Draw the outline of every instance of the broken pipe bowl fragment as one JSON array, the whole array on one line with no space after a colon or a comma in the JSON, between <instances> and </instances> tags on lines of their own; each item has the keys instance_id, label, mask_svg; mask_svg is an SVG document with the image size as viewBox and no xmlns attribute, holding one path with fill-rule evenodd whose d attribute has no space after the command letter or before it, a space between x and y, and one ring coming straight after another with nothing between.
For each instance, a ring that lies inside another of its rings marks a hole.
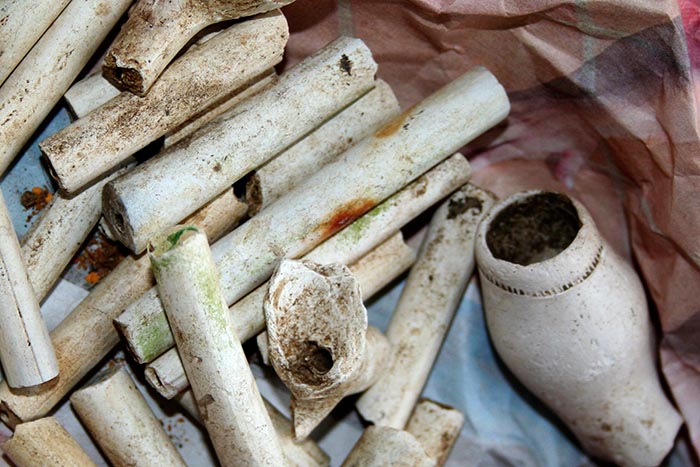
<instances>
[{"instance_id":1,"label":"broken pipe bowl fragment","mask_svg":"<svg viewBox=\"0 0 700 467\"><path fill-rule=\"evenodd\" d=\"M588 452L594 456L625 466L657 466L672 447L681 419L666 397L660 385L654 361L655 348L643 287L633 269L609 247L599 234L589 213L580 203L561 194L531 191L514 195L498 203L483 220L478 229L475 252L480 274L486 320L492 341L498 353L512 372L565 422Z\"/></svg>"}]
</instances>

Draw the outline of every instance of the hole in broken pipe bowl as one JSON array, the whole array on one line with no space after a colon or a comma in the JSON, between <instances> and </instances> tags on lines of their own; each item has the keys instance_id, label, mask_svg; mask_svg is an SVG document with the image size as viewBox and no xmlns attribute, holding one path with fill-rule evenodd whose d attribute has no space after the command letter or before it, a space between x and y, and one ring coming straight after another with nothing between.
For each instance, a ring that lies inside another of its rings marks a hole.
<instances>
[{"instance_id":1,"label":"hole in broken pipe bowl","mask_svg":"<svg viewBox=\"0 0 700 467\"><path fill-rule=\"evenodd\" d=\"M525 266L552 258L564 251L573 241L582 225L576 209L570 199L564 195L556 193L537 193L515 202L499 212L491 222L486 235L487 246L495 258Z\"/></svg>"},{"instance_id":2,"label":"hole in broken pipe bowl","mask_svg":"<svg viewBox=\"0 0 700 467\"><path fill-rule=\"evenodd\" d=\"M332 354L330 350L314 341L308 341L298 344L297 355L297 360L292 369L298 376L301 379L310 384L318 381L332 369L334 362Z\"/></svg>"}]
</instances>

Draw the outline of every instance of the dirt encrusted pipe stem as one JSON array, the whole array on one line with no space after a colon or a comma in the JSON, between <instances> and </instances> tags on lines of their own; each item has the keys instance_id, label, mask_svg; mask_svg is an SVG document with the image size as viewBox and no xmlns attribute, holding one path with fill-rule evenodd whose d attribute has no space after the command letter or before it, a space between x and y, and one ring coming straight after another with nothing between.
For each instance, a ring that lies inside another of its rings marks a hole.
<instances>
[{"instance_id":1,"label":"dirt encrusted pipe stem","mask_svg":"<svg viewBox=\"0 0 700 467\"><path fill-rule=\"evenodd\" d=\"M295 441L293 437L293 429L291 421L271 404L263 398L264 403L283 450L288 467L330 467L330 457L318 445L313 439L308 438L302 441ZM196 422L202 424L202 420L192 390L181 392L175 399Z\"/></svg>"},{"instance_id":2,"label":"dirt encrusted pipe stem","mask_svg":"<svg viewBox=\"0 0 700 467\"><path fill-rule=\"evenodd\" d=\"M468 183L450 197L434 214L416 262L409 275L386 332L387 337L394 350L392 364L382 375L375 385L363 394L357 402L357 408L365 419L375 424L400 429L404 428L426 382L475 267L474 252L475 235L478 224L495 200L493 195Z\"/></svg>"},{"instance_id":3,"label":"dirt encrusted pipe stem","mask_svg":"<svg viewBox=\"0 0 700 467\"><path fill-rule=\"evenodd\" d=\"M364 432L343 463L341 467L436 467L435 461L428 456L419 441L412 435L405 431L388 427L378 426L369 426Z\"/></svg>"},{"instance_id":4,"label":"dirt encrusted pipe stem","mask_svg":"<svg viewBox=\"0 0 700 467\"><path fill-rule=\"evenodd\" d=\"M435 467L442 467L445 463L464 423L464 415L457 409L427 399L423 399L417 403L405 429L414 436L423 447L427 455L436 462Z\"/></svg>"},{"instance_id":5,"label":"dirt encrusted pipe stem","mask_svg":"<svg viewBox=\"0 0 700 467\"><path fill-rule=\"evenodd\" d=\"M74 193L134 153L192 118L238 88L246 85L280 61L288 36L287 22L280 12L273 12L232 26L201 45L194 46L171 65L146 96L140 97L124 92L40 143L40 148L46 157L61 188L68 193ZM221 186L219 192L226 188Z\"/></svg>"},{"instance_id":6,"label":"dirt encrusted pipe stem","mask_svg":"<svg viewBox=\"0 0 700 467\"><path fill-rule=\"evenodd\" d=\"M335 262L349 264L354 262L394 234L412 219L466 182L471 173L468 161L461 155L456 153L354 221L349 223L347 227L321 243L308 253L305 258L321 263ZM128 344L128 349L139 363L149 363L175 344L167 320L157 297L157 291L153 289L128 307L114 323ZM244 297L231 299L233 314L243 342L261 332L265 324L261 304L268 285L262 285ZM268 235L267 223L261 223L240 238L257 238L263 230ZM287 239L297 252L301 249L296 242L304 239L292 238ZM276 217L284 216L285 211L280 210ZM283 235L284 231L280 229L276 235ZM299 196L296 201L303 202ZM219 260L220 267L224 262Z\"/></svg>"},{"instance_id":7,"label":"dirt encrusted pipe stem","mask_svg":"<svg viewBox=\"0 0 700 467\"><path fill-rule=\"evenodd\" d=\"M186 465L165 431L160 420L155 416L123 366L116 366L98 373L88 385L74 392L70 398L71 405L83 424L114 467L143 467L162 466L185 467Z\"/></svg>"},{"instance_id":8,"label":"dirt encrusted pipe stem","mask_svg":"<svg viewBox=\"0 0 700 467\"><path fill-rule=\"evenodd\" d=\"M70 3L7 79L0 88L0 174L4 173L87 63L103 40L132 2L132 0L118 0L107 2L100 0L87 0ZM23 28L32 29L34 25L24 24Z\"/></svg>"},{"instance_id":9,"label":"dirt encrusted pipe stem","mask_svg":"<svg viewBox=\"0 0 700 467\"><path fill-rule=\"evenodd\" d=\"M390 87L385 81L378 80L374 89L369 92L291 147L268 162L257 170L246 185L246 199L250 206L251 215L253 215L301 183L311 174L324 165L334 160L347 149L373 133L400 113L399 104Z\"/></svg>"},{"instance_id":10,"label":"dirt encrusted pipe stem","mask_svg":"<svg viewBox=\"0 0 700 467\"><path fill-rule=\"evenodd\" d=\"M223 466L244 465L254 467L263 466L276 467L284 465L284 455L256 384L241 344L233 328L233 324L219 286L218 276L206 235L194 226L176 226L152 240L149 255L162 302L175 336L176 345L192 388L198 408L219 460Z\"/></svg>"},{"instance_id":11,"label":"dirt encrusted pipe stem","mask_svg":"<svg viewBox=\"0 0 700 467\"><path fill-rule=\"evenodd\" d=\"M306 260L282 260L271 279L264 306L267 327L269 360L278 375L291 392L295 438L304 440L343 397L364 390L377 379L387 362L389 347L385 337L373 327L368 329L366 308L363 303L358 282L347 266L334 263L322 265Z\"/></svg>"},{"instance_id":12,"label":"dirt encrusted pipe stem","mask_svg":"<svg viewBox=\"0 0 700 467\"><path fill-rule=\"evenodd\" d=\"M192 138L163 152L157 157L148 161L129 175L109 183L104 192L104 212L122 243L137 253L143 250L151 237L166 228L179 222L225 187L229 186L285 149L373 87L376 65L367 46L360 39L340 38L282 74L275 85L243 102L227 117L208 126Z\"/></svg>"},{"instance_id":13,"label":"dirt encrusted pipe stem","mask_svg":"<svg viewBox=\"0 0 700 467\"><path fill-rule=\"evenodd\" d=\"M409 268L415 259L415 252L403 240L402 234L399 232L356 262L348 266L358 281L364 302L370 298L387 284ZM169 399L174 397L190 386L176 348L172 348L146 366L145 377L149 384L164 397ZM267 290L267 283L249 294L242 300L230 307L229 312L232 318L239 340L244 342L256 334L262 332L258 337L264 335L265 322L263 308L264 297ZM264 341L268 340L265 334Z\"/></svg>"},{"instance_id":14,"label":"dirt encrusted pipe stem","mask_svg":"<svg viewBox=\"0 0 700 467\"><path fill-rule=\"evenodd\" d=\"M61 425L54 417L46 417L38 420L20 424L15 429L13 436L2 445L2 450L12 461L18 467L33 467L37 466L48 467L96 467L96 465L89 457L78 443Z\"/></svg>"},{"instance_id":15,"label":"dirt encrusted pipe stem","mask_svg":"<svg viewBox=\"0 0 700 467\"><path fill-rule=\"evenodd\" d=\"M12 71L30 50L71 0L59 0L48 2L41 0L10 0L4 2L0 8L0 18L2 18L2 26L0 30L0 86Z\"/></svg>"},{"instance_id":16,"label":"dirt encrusted pipe stem","mask_svg":"<svg viewBox=\"0 0 700 467\"><path fill-rule=\"evenodd\" d=\"M207 26L224 21L255 15L277 9L292 2L294 0L266 0L244 1L211 0L207 1L195 0L182 0L164 3L157 0L139 0L129 14L129 18L105 56L103 70L105 77L121 90L128 91L139 96L144 96L171 61L193 37Z\"/></svg>"},{"instance_id":17,"label":"dirt encrusted pipe stem","mask_svg":"<svg viewBox=\"0 0 700 467\"><path fill-rule=\"evenodd\" d=\"M6 381L0 382L0 419L9 426L43 417L53 409L73 387L119 343L119 336L114 327L113 320L131 303L155 285L148 258L144 256L137 258L130 256L123 259L116 268L100 281L91 291L50 334L57 358L60 375L49 387L36 394L24 394L10 390ZM216 238L229 230L240 219L218 203L211 203L189 219L206 229L211 238ZM229 187L230 194L224 195L228 199L236 199Z\"/></svg>"},{"instance_id":18,"label":"dirt encrusted pipe stem","mask_svg":"<svg viewBox=\"0 0 700 467\"><path fill-rule=\"evenodd\" d=\"M47 327L41 315L39 303L33 289L29 278L20 246L3 197L0 190L0 358L7 383L14 388L31 388L53 380L59 373L58 365Z\"/></svg>"},{"instance_id":19,"label":"dirt encrusted pipe stem","mask_svg":"<svg viewBox=\"0 0 700 467\"><path fill-rule=\"evenodd\" d=\"M135 163L116 172L70 199L59 192L55 193L50 204L42 213L40 217L31 227L22 239L22 252L32 286L38 300L42 301L58 280L62 273L100 218L101 214L101 197L102 189L106 183L135 165Z\"/></svg>"}]
</instances>

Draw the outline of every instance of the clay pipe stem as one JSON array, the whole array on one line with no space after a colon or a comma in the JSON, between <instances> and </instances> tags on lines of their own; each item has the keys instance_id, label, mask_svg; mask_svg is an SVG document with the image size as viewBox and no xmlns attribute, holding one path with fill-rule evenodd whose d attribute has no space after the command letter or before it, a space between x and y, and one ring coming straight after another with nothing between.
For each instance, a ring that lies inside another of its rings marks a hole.
<instances>
[{"instance_id":1,"label":"clay pipe stem","mask_svg":"<svg viewBox=\"0 0 700 467\"><path fill-rule=\"evenodd\" d=\"M154 414L126 371L121 364L97 374L93 380L84 387L74 392L70 398L71 404L83 424L114 467L141 467L162 466L185 467L186 465L165 431L160 421Z\"/></svg>"},{"instance_id":2,"label":"clay pipe stem","mask_svg":"<svg viewBox=\"0 0 700 467\"><path fill-rule=\"evenodd\" d=\"M41 314L39 303L30 282L19 243L2 195L0 190L0 358L7 383L14 388L29 388L41 385L55 378L58 374L58 365L48 331Z\"/></svg>"},{"instance_id":3,"label":"clay pipe stem","mask_svg":"<svg viewBox=\"0 0 700 467\"><path fill-rule=\"evenodd\" d=\"M255 467L284 465L284 455L262 400L241 344L235 333L232 320L219 287L218 275L205 233L193 226L176 226L155 237L149 248L149 255L159 294L175 337L176 345L195 397L196 404L220 462L225 466L245 465Z\"/></svg>"},{"instance_id":4,"label":"clay pipe stem","mask_svg":"<svg viewBox=\"0 0 700 467\"><path fill-rule=\"evenodd\" d=\"M253 175L246 185L246 199L249 203L251 216L255 214L290 190L302 183L309 175L328 163L334 160L347 149L373 133L400 113L399 104L387 82L378 80L374 89L369 92L298 142L255 171Z\"/></svg>"},{"instance_id":5,"label":"clay pipe stem","mask_svg":"<svg viewBox=\"0 0 700 467\"><path fill-rule=\"evenodd\" d=\"M242 86L246 85L281 60L283 49L288 37L287 23L281 13L273 12L233 26L200 45L193 47L171 65L146 96L142 98L128 93L123 93L41 142L40 147L62 189L69 193L74 193L140 149L179 126ZM226 186L221 186L217 193L221 192Z\"/></svg>"},{"instance_id":6,"label":"clay pipe stem","mask_svg":"<svg viewBox=\"0 0 700 467\"><path fill-rule=\"evenodd\" d=\"M374 85L375 63L368 48L358 39L340 38L282 74L275 85L241 103L231 115L208 126L185 144L176 145L143 164L131 174L109 183L104 192L104 212L121 242L135 252L142 252L151 237L164 229L177 223L212 197L279 153L366 92Z\"/></svg>"},{"instance_id":7,"label":"clay pipe stem","mask_svg":"<svg viewBox=\"0 0 700 467\"><path fill-rule=\"evenodd\" d=\"M415 261L415 252L403 242L402 233L397 233L355 263L349 266L359 283L363 299L366 301L385 285L405 271ZM190 386L176 348L172 348L145 366L145 376L148 383L165 398L169 399L174 397ZM267 288L265 284L228 309L241 343L264 330L265 324L263 310L263 301Z\"/></svg>"},{"instance_id":8,"label":"clay pipe stem","mask_svg":"<svg viewBox=\"0 0 700 467\"><path fill-rule=\"evenodd\" d=\"M2 450L12 461L16 467L32 467L36 466L49 467L96 467L96 465L89 457L78 443L60 424L54 417L46 417L38 420L20 424L15 429L13 436L2 445Z\"/></svg>"},{"instance_id":9,"label":"clay pipe stem","mask_svg":"<svg viewBox=\"0 0 700 467\"><path fill-rule=\"evenodd\" d=\"M52 386L36 394L21 394L10 390L6 382L0 383L0 419L11 427L19 423L43 417L56 406L73 387L120 342L112 322L128 304L134 301L155 284L150 269L148 257L136 258L132 256L125 258L113 271L100 281L90 293L50 334L58 362L60 376ZM227 232L240 219L235 215L241 209L230 187L230 193L204 207L190 219L203 227L214 238ZM225 203L232 199L235 203Z\"/></svg>"},{"instance_id":10,"label":"clay pipe stem","mask_svg":"<svg viewBox=\"0 0 700 467\"><path fill-rule=\"evenodd\" d=\"M409 419L405 430L413 435L423 447L427 455L436 462L435 467L442 467L445 463L464 423L464 415L457 409L427 399L423 399L417 403Z\"/></svg>"},{"instance_id":11,"label":"clay pipe stem","mask_svg":"<svg viewBox=\"0 0 700 467\"><path fill-rule=\"evenodd\" d=\"M361 396L356 405L361 415L367 420L379 425L403 429L424 386L474 269L474 247L476 227L495 200L493 195L472 185L467 184L450 197L435 213L419 253L419 258L410 273L387 329L386 334L396 352L391 367L384 372L378 382Z\"/></svg>"},{"instance_id":12,"label":"clay pipe stem","mask_svg":"<svg viewBox=\"0 0 700 467\"><path fill-rule=\"evenodd\" d=\"M118 0L107 2L100 0L72 1L0 87L0 175L4 172L38 128L84 67L99 45L130 5L132 0ZM30 29L34 26L25 24L25 28Z\"/></svg>"},{"instance_id":13,"label":"clay pipe stem","mask_svg":"<svg viewBox=\"0 0 700 467\"><path fill-rule=\"evenodd\" d=\"M337 262L347 264L354 262L391 236L412 219L466 182L471 173L468 162L462 155L456 154L447 159L389 198L310 251L304 258L320 263ZM159 305L156 290L151 290L148 294L132 304L115 320L115 324L125 340L133 357L140 363L150 362L172 346L174 342L166 318ZM267 286L262 284L256 291L241 299L233 301L239 325L239 330L246 333L242 342L259 333L264 323L261 305ZM259 297L252 297L253 293Z\"/></svg>"},{"instance_id":14,"label":"clay pipe stem","mask_svg":"<svg viewBox=\"0 0 700 467\"><path fill-rule=\"evenodd\" d=\"M378 426L369 426L363 433L344 462L341 467L436 467L435 461L428 457L420 443L408 432L388 427Z\"/></svg>"},{"instance_id":15,"label":"clay pipe stem","mask_svg":"<svg viewBox=\"0 0 700 467\"><path fill-rule=\"evenodd\" d=\"M294 0L259 0L242 2L238 1L212 0L205 2L197 0L184 0L164 3L157 0L140 0L129 13L129 18L105 56L103 68L105 77L119 89L130 92L139 96L144 96L171 61L186 44L199 32L207 26L220 22L258 14L277 9Z\"/></svg>"},{"instance_id":16,"label":"clay pipe stem","mask_svg":"<svg viewBox=\"0 0 700 467\"><path fill-rule=\"evenodd\" d=\"M0 18L2 18L2 25L0 29L0 86L12 71L30 50L71 0L59 0L48 2L41 0L10 0L4 2L0 9Z\"/></svg>"}]
</instances>

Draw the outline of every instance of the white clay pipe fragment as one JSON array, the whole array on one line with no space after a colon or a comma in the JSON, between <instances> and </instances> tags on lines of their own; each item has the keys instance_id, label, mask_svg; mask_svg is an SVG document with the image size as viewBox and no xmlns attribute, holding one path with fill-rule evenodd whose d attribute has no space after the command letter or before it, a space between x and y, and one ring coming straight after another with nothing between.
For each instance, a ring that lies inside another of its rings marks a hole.
<instances>
[{"instance_id":1,"label":"white clay pipe fragment","mask_svg":"<svg viewBox=\"0 0 700 467\"><path fill-rule=\"evenodd\" d=\"M258 389L241 344L235 333L232 320L220 289L218 275L206 235L194 226L177 226L167 230L151 242L149 254L159 293L175 337L176 345L195 397L196 404L220 462L224 466L278 467L284 465L284 455Z\"/></svg>"},{"instance_id":2,"label":"white clay pipe fragment","mask_svg":"<svg viewBox=\"0 0 700 467\"><path fill-rule=\"evenodd\" d=\"M165 431L160 420L154 415L144 398L134 384L126 370L120 364L98 373L88 385L74 392L70 398L71 405L82 423L114 467L187 466Z\"/></svg>"},{"instance_id":3,"label":"white clay pipe fragment","mask_svg":"<svg viewBox=\"0 0 700 467\"><path fill-rule=\"evenodd\" d=\"M369 50L361 40L343 37L333 42L282 74L274 85L242 102L227 118L215 122L198 132L196 136L163 152L142 165L134 172L107 185L104 194L104 212L121 242L136 253L143 251L149 239L160 231L179 222L225 187L229 186L285 149L373 87L376 65Z\"/></svg>"},{"instance_id":4,"label":"white clay pipe fragment","mask_svg":"<svg viewBox=\"0 0 700 467\"><path fill-rule=\"evenodd\" d=\"M206 109L237 88L244 86L281 60L283 49L288 37L287 23L281 13L274 12L233 26L200 45L194 46L171 65L146 96L142 98L128 93L122 93L43 141L39 145L49 163L52 174L66 193L74 193L134 153Z\"/></svg>"},{"instance_id":5,"label":"white clay pipe fragment","mask_svg":"<svg viewBox=\"0 0 700 467\"><path fill-rule=\"evenodd\" d=\"M318 445L313 439L309 438L302 441L295 441L293 437L293 427L291 421L271 404L263 398L264 403L284 453L287 467L330 467L330 458ZM192 390L181 392L174 400L178 402L183 409L197 422L203 424Z\"/></svg>"},{"instance_id":6,"label":"white clay pipe fragment","mask_svg":"<svg viewBox=\"0 0 700 467\"><path fill-rule=\"evenodd\" d=\"M469 163L461 154L455 154L439 164L413 182L390 197L311 250L304 258L320 263L337 262L347 264L354 262L394 234L412 219L466 182L471 174ZM174 345L172 334L154 288L139 300L130 305L114 323L124 338L133 357L140 363L150 362ZM232 299L232 308L241 340L245 341L261 332L264 326L264 317L261 304L268 287L265 283L241 299ZM253 230L247 235L255 235Z\"/></svg>"},{"instance_id":7,"label":"white clay pipe fragment","mask_svg":"<svg viewBox=\"0 0 700 467\"><path fill-rule=\"evenodd\" d=\"M378 132L347 151L337 161L327 165L310 177L307 182L288 193L213 245L213 251L221 276L221 285L229 305L238 301L268 278L281 257L300 257L424 173L475 137L504 118L508 113L509 105L505 91L492 74L483 68L476 68L449 84L390 123ZM154 288L129 307L115 323L129 343L129 349L139 362L151 361L169 347L172 337L168 327L160 325L165 321L157 293ZM362 222L357 224L343 239L353 241L365 232ZM324 263L323 256L336 254L331 248L324 248L311 260ZM417 184L413 188L416 196L424 191L425 185ZM378 243L374 244L347 262L355 261ZM156 323L158 331L152 332L145 323ZM350 247L340 242L332 248ZM382 210L377 210L373 217L382 217ZM380 241L395 233L395 229Z\"/></svg>"},{"instance_id":8,"label":"white clay pipe fragment","mask_svg":"<svg viewBox=\"0 0 700 467\"><path fill-rule=\"evenodd\" d=\"M356 278L362 292L362 299L366 301L387 284L409 268L415 259L415 252L405 244L400 231L349 267ZM145 376L148 383L163 397L170 399L189 387L185 372L176 349L172 348L145 366ZM258 332L263 332L257 336L266 342L267 336L263 331L265 324L263 310L263 301L267 287L265 284L228 309L239 339L242 343Z\"/></svg>"},{"instance_id":9,"label":"white clay pipe fragment","mask_svg":"<svg viewBox=\"0 0 700 467\"><path fill-rule=\"evenodd\" d=\"M292 394L292 406L295 439L305 439L343 397L364 390L377 379L387 362L389 345L385 337L374 328L368 328L366 309L363 304L359 284L347 266L334 263L322 265L306 260L293 260L283 259L272 276L264 303L268 340L269 361L280 378Z\"/></svg>"},{"instance_id":10,"label":"white clay pipe fragment","mask_svg":"<svg viewBox=\"0 0 700 467\"><path fill-rule=\"evenodd\" d=\"M40 217L32 226L22 239L22 253L33 289L38 300L42 301L54 285L60 276L101 216L101 190L108 181L129 169L124 168L90 187L72 198L66 198L60 191L54 195L50 204L42 213Z\"/></svg>"},{"instance_id":11,"label":"white clay pipe fragment","mask_svg":"<svg viewBox=\"0 0 700 467\"><path fill-rule=\"evenodd\" d=\"M279 8L294 0L259 0L249 1L211 0L204 2L197 0L185 0L164 3L157 0L139 0L129 14L129 18L105 56L103 68L105 77L120 89L141 96L145 95L169 63L194 36L207 26L220 22L258 14Z\"/></svg>"},{"instance_id":12,"label":"white clay pipe fragment","mask_svg":"<svg viewBox=\"0 0 700 467\"><path fill-rule=\"evenodd\" d=\"M38 128L84 67L100 44L130 5L133 0L116 0L108 2L101 0L72 1L43 35L3 84L0 88L0 175L4 172ZM22 28L33 29L33 24L24 24ZM21 8L25 8L23 1Z\"/></svg>"},{"instance_id":13,"label":"white clay pipe fragment","mask_svg":"<svg viewBox=\"0 0 700 467\"><path fill-rule=\"evenodd\" d=\"M66 92L63 97L72 113L77 118L82 118L90 112L108 102L122 93L105 79L101 72L95 72L72 85Z\"/></svg>"},{"instance_id":14,"label":"white clay pipe fragment","mask_svg":"<svg viewBox=\"0 0 700 467\"><path fill-rule=\"evenodd\" d=\"M47 327L41 315L39 303L30 282L19 243L2 195L0 190L0 358L6 381L12 388L28 388L35 387L54 379L58 374L58 365Z\"/></svg>"},{"instance_id":15,"label":"white clay pipe fragment","mask_svg":"<svg viewBox=\"0 0 700 467\"><path fill-rule=\"evenodd\" d=\"M54 408L73 387L119 343L119 336L114 327L113 320L131 303L155 285L148 258L144 256L137 259L131 256L123 259L118 266L97 284L91 291L50 334L57 358L60 375L50 387L37 394L21 394L10 390L6 381L0 382L0 419L11 427L19 423L43 417ZM222 200L209 204L189 219L206 228L212 238L216 238L229 230L239 219L234 215L240 208L231 188L230 193L223 196ZM235 202L230 205L230 211L225 209L227 199Z\"/></svg>"},{"instance_id":16,"label":"white clay pipe fragment","mask_svg":"<svg viewBox=\"0 0 700 467\"><path fill-rule=\"evenodd\" d=\"M219 118L225 118L225 115L246 99L260 92L275 83L278 77L273 68L248 85L238 89L233 93L200 114L166 135L163 142L163 147L167 148L173 145L204 127L211 122Z\"/></svg>"},{"instance_id":17,"label":"white clay pipe fragment","mask_svg":"<svg viewBox=\"0 0 700 467\"><path fill-rule=\"evenodd\" d=\"M48 467L97 467L78 443L61 425L54 417L49 417L20 424L15 428L13 436L2 445L2 450L12 461L16 467L33 467L37 466Z\"/></svg>"},{"instance_id":18,"label":"white clay pipe fragment","mask_svg":"<svg viewBox=\"0 0 700 467\"><path fill-rule=\"evenodd\" d=\"M0 7L0 86L30 50L71 0L57 0L49 2L42 0L6 0Z\"/></svg>"},{"instance_id":19,"label":"white clay pipe fragment","mask_svg":"<svg viewBox=\"0 0 700 467\"><path fill-rule=\"evenodd\" d=\"M369 426L363 433L344 462L341 467L436 467L435 461L428 456L419 441L412 435L405 431L388 427L378 426Z\"/></svg>"},{"instance_id":20,"label":"white clay pipe fragment","mask_svg":"<svg viewBox=\"0 0 700 467\"><path fill-rule=\"evenodd\" d=\"M250 207L250 214L254 215L272 202L304 181L309 175L336 158L347 149L373 133L400 113L399 104L390 87L385 81L378 80L374 89L369 92L298 142L255 171L253 175L246 185L246 199Z\"/></svg>"},{"instance_id":21,"label":"white clay pipe fragment","mask_svg":"<svg viewBox=\"0 0 700 467\"><path fill-rule=\"evenodd\" d=\"M363 418L377 425L403 429L418 399L432 368L475 266L474 253L475 232L480 220L496 200L493 195L472 185L467 184L450 197L434 214L419 253L418 260L412 268L388 326L386 334L394 350L392 364L382 375L378 382L360 397L356 405Z\"/></svg>"},{"instance_id":22,"label":"white clay pipe fragment","mask_svg":"<svg viewBox=\"0 0 700 467\"><path fill-rule=\"evenodd\" d=\"M435 467L442 467L445 463L464 423L464 415L457 409L437 403L428 399L423 399L417 403L408 421L405 430L413 435L423 447L427 455L436 462Z\"/></svg>"}]
</instances>

